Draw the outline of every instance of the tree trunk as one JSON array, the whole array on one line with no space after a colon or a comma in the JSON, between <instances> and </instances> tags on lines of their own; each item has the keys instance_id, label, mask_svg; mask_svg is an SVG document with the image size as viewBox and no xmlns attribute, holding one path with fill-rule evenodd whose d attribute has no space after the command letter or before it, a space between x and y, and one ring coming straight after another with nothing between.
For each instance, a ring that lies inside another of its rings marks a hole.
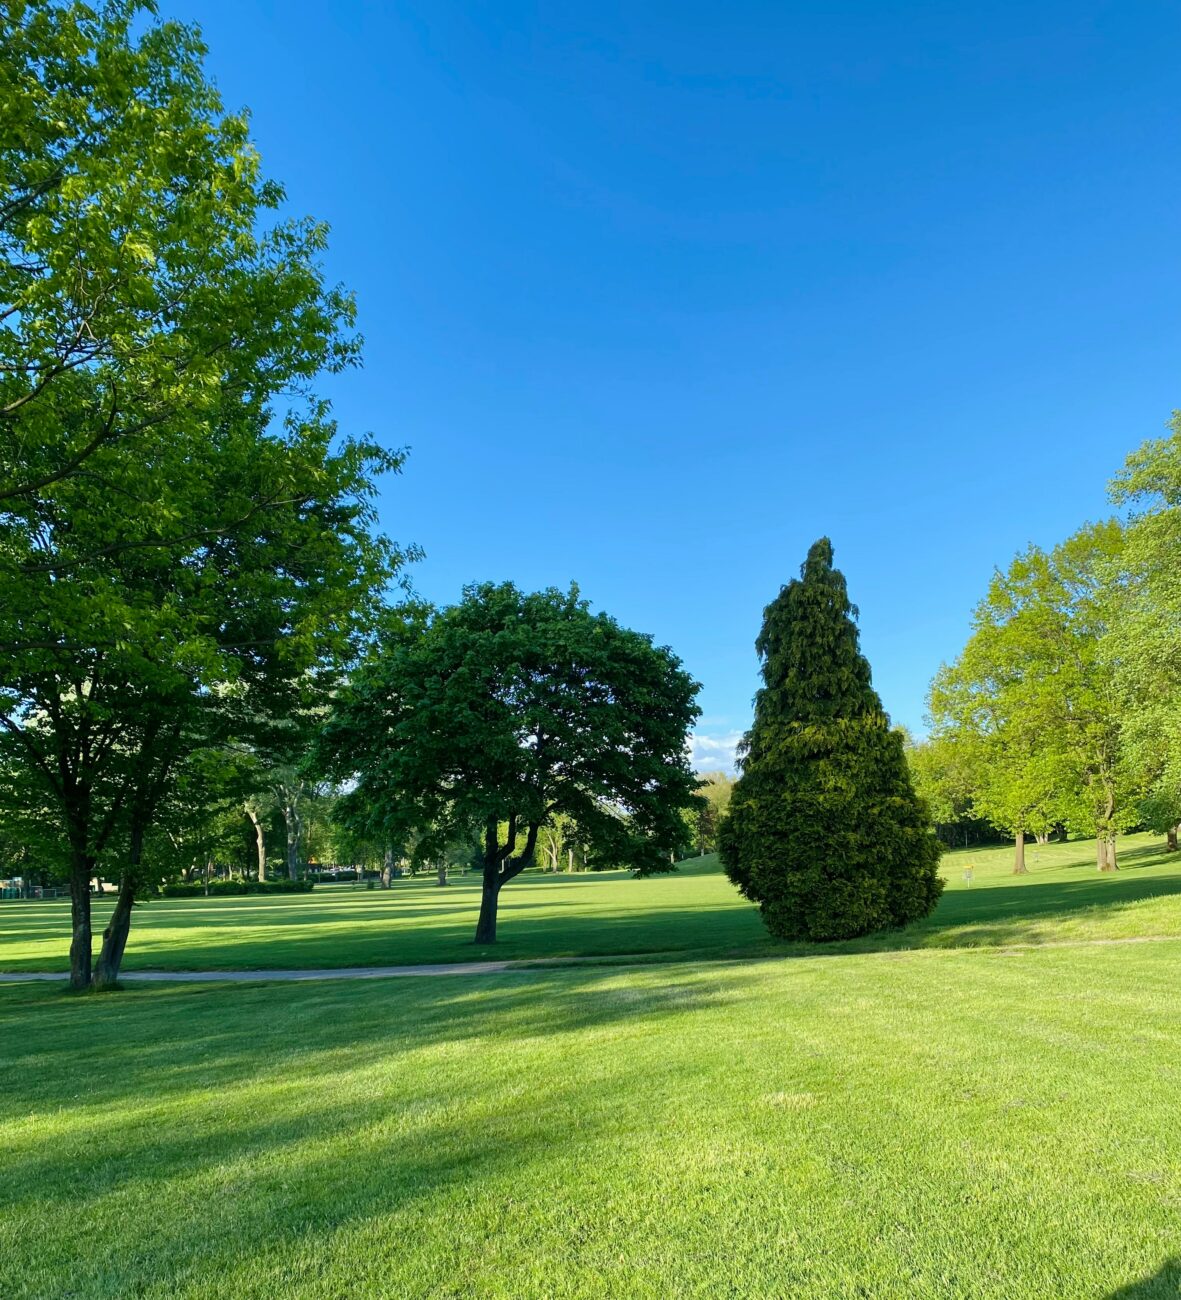
<instances>
[{"instance_id":1,"label":"tree trunk","mask_svg":"<svg viewBox=\"0 0 1181 1300\"><path fill-rule=\"evenodd\" d=\"M496 931L499 884L497 877L497 863L490 863L486 860L484 865L481 900L481 904L475 939L475 944L491 944L496 942Z\"/></svg>"},{"instance_id":2,"label":"tree trunk","mask_svg":"<svg viewBox=\"0 0 1181 1300\"><path fill-rule=\"evenodd\" d=\"M393 865L393 849L387 847L384 853L383 864L381 872L381 887L388 890L391 886Z\"/></svg>"},{"instance_id":3,"label":"tree trunk","mask_svg":"<svg viewBox=\"0 0 1181 1300\"><path fill-rule=\"evenodd\" d=\"M284 803L284 816L287 839L287 862L289 878L296 881L299 877L300 829L298 811L292 803Z\"/></svg>"},{"instance_id":4,"label":"tree trunk","mask_svg":"<svg viewBox=\"0 0 1181 1300\"><path fill-rule=\"evenodd\" d=\"M71 889L71 912L72 934L70 948L70 979L69 986L72 990L81 991L90 988L92 976L92 943L90 883L92 864L88 856L82 855L72 863L70 883Z\"/></svg>"},{"instance_id":5,"label":"tree trunk","mask_svg":"<svg viewBox=\"0 0 1181 1300\"><path fill-rule=\"evenodd\" d=\"M1063 843L1068 841L1068 828L1063 824L1059 824L1057 827L1058 842Z\"/></svg>"},{"instance_id":6,"label":"tree trunk","mask_svg":"<svg viewBox=\"0 0 1181 1300\"><path fill-rule=\"evenodd\" d=\"M1017 831L1015 838L1015 853L1013 874L1027 874L1027 868L1025 860L1025 831Z\"/></svg>"},{"instance_id":7,"label":"tree trunk","mask_svg":"<svg viewBox=\"0 0 1181 1300\"><path fill-rule=\"evenodd\" d=\"M103 940L94 976L95 989L110 989L116 986L129 933L133 906L135 901L135 889L130 877L125 876L121 882L115 909L108 924L103 933Z\"/></svg>"},{"instance_id":8,"label":"tree trunk","mask_svg":"<svg viewBox=\"0 0 1181 1300\"><path fill-rule=\"evenodd\" d=\"M1035 843L1040 846L1048 845L1049 841L1049 832L1037 832L1035 835Z\"/></svg>"},{"instance_id":9,"label":"tree trunk","mask_svg":"<svg viewBox=\"0 0 1181 1300\"><path fill-rule=\"evenodd\" d=\"M1167 851L1175 853L1178 849L1178 827L1176 826L1167 829L1166 833Z\"/></svg>"},{"instance_id":10,"label":"tree trunk","mask_svg":"<svg viewBox=\"0 0 1181 1300\"><path fill-rule=\"evenodd\" d=\"M1116 846L1116 837L1114 833L1111 833L1106 840L1105 849L1105 864L1104 869L1107 871L1114 871L1118 870Z\"/></svg>"},{"instance_id":11,"label":"tree trunk","mask_svg":"<svg viewBox=\"0 0 1181 1300\"><path fill-rule=\"evenodd\" d=\"M207 898L209 894L209 887L214 871L214 863L212 858L206 860L204 880L204 893Z\"/></svg>"},{"instance_id":12,"label":"tree trunk","mask_svg":"<svg viewBox=\"0 0 1181 1300\"><path fill-rule=\"evenodd\" d=\"M448 870L448 866L445 860L437 863L437 880L438 886L442 887L448 884L447 876Z\"/></svg>"},{"instance_id":13,"label":"tree trunk","mask_svg":"<svg viewBox=\"0 0 1181 1300\"><path fill-rule=\"evenodd\" d=\"M250 803L245 803L244 809L254 829L256 840L257 866L257 878L260 883L266 883L266 863L265 830L256 810Z\"/></svg>"}]
</instances>

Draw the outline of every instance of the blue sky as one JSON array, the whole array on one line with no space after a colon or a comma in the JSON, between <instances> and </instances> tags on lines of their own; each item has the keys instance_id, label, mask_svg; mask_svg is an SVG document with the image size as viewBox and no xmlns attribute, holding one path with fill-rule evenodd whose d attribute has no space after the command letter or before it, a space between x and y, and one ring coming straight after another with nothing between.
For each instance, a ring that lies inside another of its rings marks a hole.
<instances>
[{"instance_id":1,"label":"blue sky","mask_svg":"<svg viewBox=\"0 0 1181 1300\"><path fill-rule=\"evenodd\" d=\"M367 365L329 388L343 426L413 447L406 473L383 493L386 530L427 550L414 579L424 596L449 602L467 580L511 578L527 588L577 581L595 605L673 646L702 684L704 765L749 721L760 612L821 533L830 535L856 603L876 685L895 719L921 731L926 687L939 662L956 654L992 569L1031 541L1049 545L1106 509L1105 483L1134 444L1158 433L1178 399L1178 105L1181 9L1166 1L999 3L516 3L313 3L302 0L167 0L165 13L199 21L211 48L209 65L230 107L249 106L267 171L287 184L291 206L332 224L329 272L357 291Z\"/></svg>"}]
</instances>

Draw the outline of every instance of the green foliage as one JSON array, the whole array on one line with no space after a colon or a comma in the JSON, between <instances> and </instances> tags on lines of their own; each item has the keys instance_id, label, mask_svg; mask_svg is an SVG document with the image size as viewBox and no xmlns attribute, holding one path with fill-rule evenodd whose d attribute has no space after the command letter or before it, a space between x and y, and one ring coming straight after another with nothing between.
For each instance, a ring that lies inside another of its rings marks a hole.
<instances>
[{"instance_id":1,"label":"green foliage","mask_svg":"<svg viewBox=\"0 0 1181 1300\"><path fill-rule=\"evenodd\" d=\"M1122 616L1110 632L1110 656L1123 718L1122 740L1126 765L1138 775L1144 792L1137 809L1143 824L1161 832L1181 824L1181 563L1181 411L1172 416L1169 437L1148 442L1132 454L1111 489L1114 501L1134 507L1127 527L1118 578L1124 601Z\"/></svg>"},{"instance_id":2,"label":"green foliage","mask_svg":"<svg viewBox=\"0 0 1181 1300\"><path fill-rule=\"evenodd\" d=\"M309 879L292 880L280 878L263 882L253 879L220 879L202 883L169 883L161 886L159 892L164 898L193 898L206 896L241 896L261 894L284 894L307 893L313 889L315 882Z\"/></svg>"},{"instance_id":3,"label":"green foliage","mask_svg":"<svg viewBox=\"0 0 1181 1300\"><path fill-rule=\"evenodd\" d=\"M1110 633L1119 620L1124 592L1112 579L1124 545L1121 525L1114 520L1084 528L1048 553L1032 547L994 578L975 615L972 636L956 663L941 670L931 690L931 713L946 756L968 773L974 811L1010 834L1045 833L1060 821L1111 846L1116 834L1136 822L1134 783L1121 759L1121 710L1111 654Z\"/></svg>"},{"instance_id":4,"label":"green foliage","mask_svg":"<svg viewBox=\"0 0 1181 1300\"><path fill-rule=\"evenodd\" d=\"M318 762L336 781L356 784L339 802L342 818L427 863L437 861L453 843L483 837L486 881L493 893L533 862L541 827L560 817L603 866L631 865L639 874L665 871L682 834L681 809L691 802L696 781L685 755L685 736L697 714L695 684L672 653L602 614L592 614L576 589L525 594L510 584L468 587L460 604L437 611L407 608L390 618L376 655L343 688L319 741Z\"/></svg>"},{"instance_id":5,"label":"green foliage","mask_svg":"<svg viewBox=\"0 0 1181 1300\"><path fill-rule=\"evenodd\" d=\"M263 176L242 115L226 114L202 67L204 50L194 28L150 21L152 9L133 0L92 8L59 0L6 6L0 23L0 768L20 767L67 849L76 909L73 925L76 983L86 983L89 967L88 876L113 858L130 892L145 885L144 839L192 756L247 740L256 718L283 716L296 707L304 680L350 659L381 603L388 579L404 556L373 532L375 476L402 463L371 440L342 438L311 381L357 359L352 300L322 277L323 226L275 218L283 192Z\"/></svg>"},{"instance_id":6,"label":"green foliage","mask_svg":"<svg viewBox=\"0 0 1181 1300\"><path fill-rule=\"evenodd\" d=\"M843 575L832 567L832 545L824 538L811 547L800 578L789 583L767 608L758 642L764 683L756 698L754 723L746 739L743 767L720 838L722 860L731 879L745 895L758 903L770 932L782 938L834 940L899 926L931 913L943 887L936 870L941 847L928 825L927 810L913 792L900 734L893 730L871 685L869 665L862 654Z\"/></svg>"}]
</instances>

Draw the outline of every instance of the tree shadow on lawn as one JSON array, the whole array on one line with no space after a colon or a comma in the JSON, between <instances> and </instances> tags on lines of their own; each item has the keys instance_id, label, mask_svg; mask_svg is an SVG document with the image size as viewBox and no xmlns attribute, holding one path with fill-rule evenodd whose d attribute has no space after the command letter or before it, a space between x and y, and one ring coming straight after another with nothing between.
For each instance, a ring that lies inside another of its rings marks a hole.
<instances>
[{"instance_id":1,"label":"tree shadow on lawn","mask_svg":"<svg viewBox=\"0 0 1181 1300\"><path fill-rule=\"evenodd\" d=\"M213 1088L232 1090L264 1076L281 1086L289 1074L319 1069L327 1077L437 1046L536 1039L626 1024L645 1017L683 1014L733 999L741 985L730 972L723 986L709 971L684 967L639 984L597 968L507 972L472 981L424 976L396 982L266 983L131 986L118 994L77 998L40 984L0 987L0 1093L22 1096L39 1110L83 1114L98 1124L127 1097L164 1103L180 1092L206 1102ZM316 1102L316 1115L332 1115L332 1104Z\"/></svg>"},{"instance_id":2,"label":"tree shadow on lawn","mask_svg":"<svg viewBox=\"0 0 1181 1300\"><path fill-rule=\"evenodd\" d=\"M1129 1283L1108 1295L1107 1300L1177 1300L1181 1295L1181 1259L1168 1260L1153 1276Z\"/></svg>"},{"instance_id":3,"label":"tree shadow on lawn","mask_svg":"<svg viewBox=\"0 0 1181 1300\"><path fill-rule=\"evenodd\" d=\"M104 1269L118 1269L123 1294L133 1293L136 1271L157 1287L167 1277L219 1272L445 1194L452 1187L520 1173L530 1162L612 1124L611 1097L600 1081L555 1070L521 1087L523 1043L595 1029L626 1029L636 1021L690 1013L742 994L731 973L723 987L706 972L686 970L645 986L593 972L496 976L477 984L423 978L410 985L223 985L140 988L114 999L67 999L47 989L14 988L0 993L0 1090L21 1099L20 1118L5 1135L0 1220L35 1221L74 1267L67 1281L89 1295L100 1288ZM468 1099L434 1095L432 1073L450 1071L464 1054L482 1087ZM684 1061L650 1086L683 1086ZM127 1231L117 1240L104 1233L117 1220ZM39 1266L31 1248L25 1268Z\"/></svg>"}]
</instances>

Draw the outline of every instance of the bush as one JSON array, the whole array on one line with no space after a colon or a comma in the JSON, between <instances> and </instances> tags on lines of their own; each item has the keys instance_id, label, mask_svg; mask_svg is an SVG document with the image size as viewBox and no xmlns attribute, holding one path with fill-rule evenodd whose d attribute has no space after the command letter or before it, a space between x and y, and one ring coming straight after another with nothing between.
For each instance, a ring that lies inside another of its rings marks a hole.
<instances>
[{"instance_id":1,"label":"bush","mask_svg":"<svg viewBox=\"0 0 1181 1300\"><path fill-rule=\"evenodd\" d=\"M217 879L209 882L187 883L174 882L163 885L160 890L161 895L168 898L185 898L209 896L233 896L253 894L282 894L311 892L315 882L309 879L292 880L288 879L278 879L262 882L255 880Z\"/></svg>"}]
</instances>

